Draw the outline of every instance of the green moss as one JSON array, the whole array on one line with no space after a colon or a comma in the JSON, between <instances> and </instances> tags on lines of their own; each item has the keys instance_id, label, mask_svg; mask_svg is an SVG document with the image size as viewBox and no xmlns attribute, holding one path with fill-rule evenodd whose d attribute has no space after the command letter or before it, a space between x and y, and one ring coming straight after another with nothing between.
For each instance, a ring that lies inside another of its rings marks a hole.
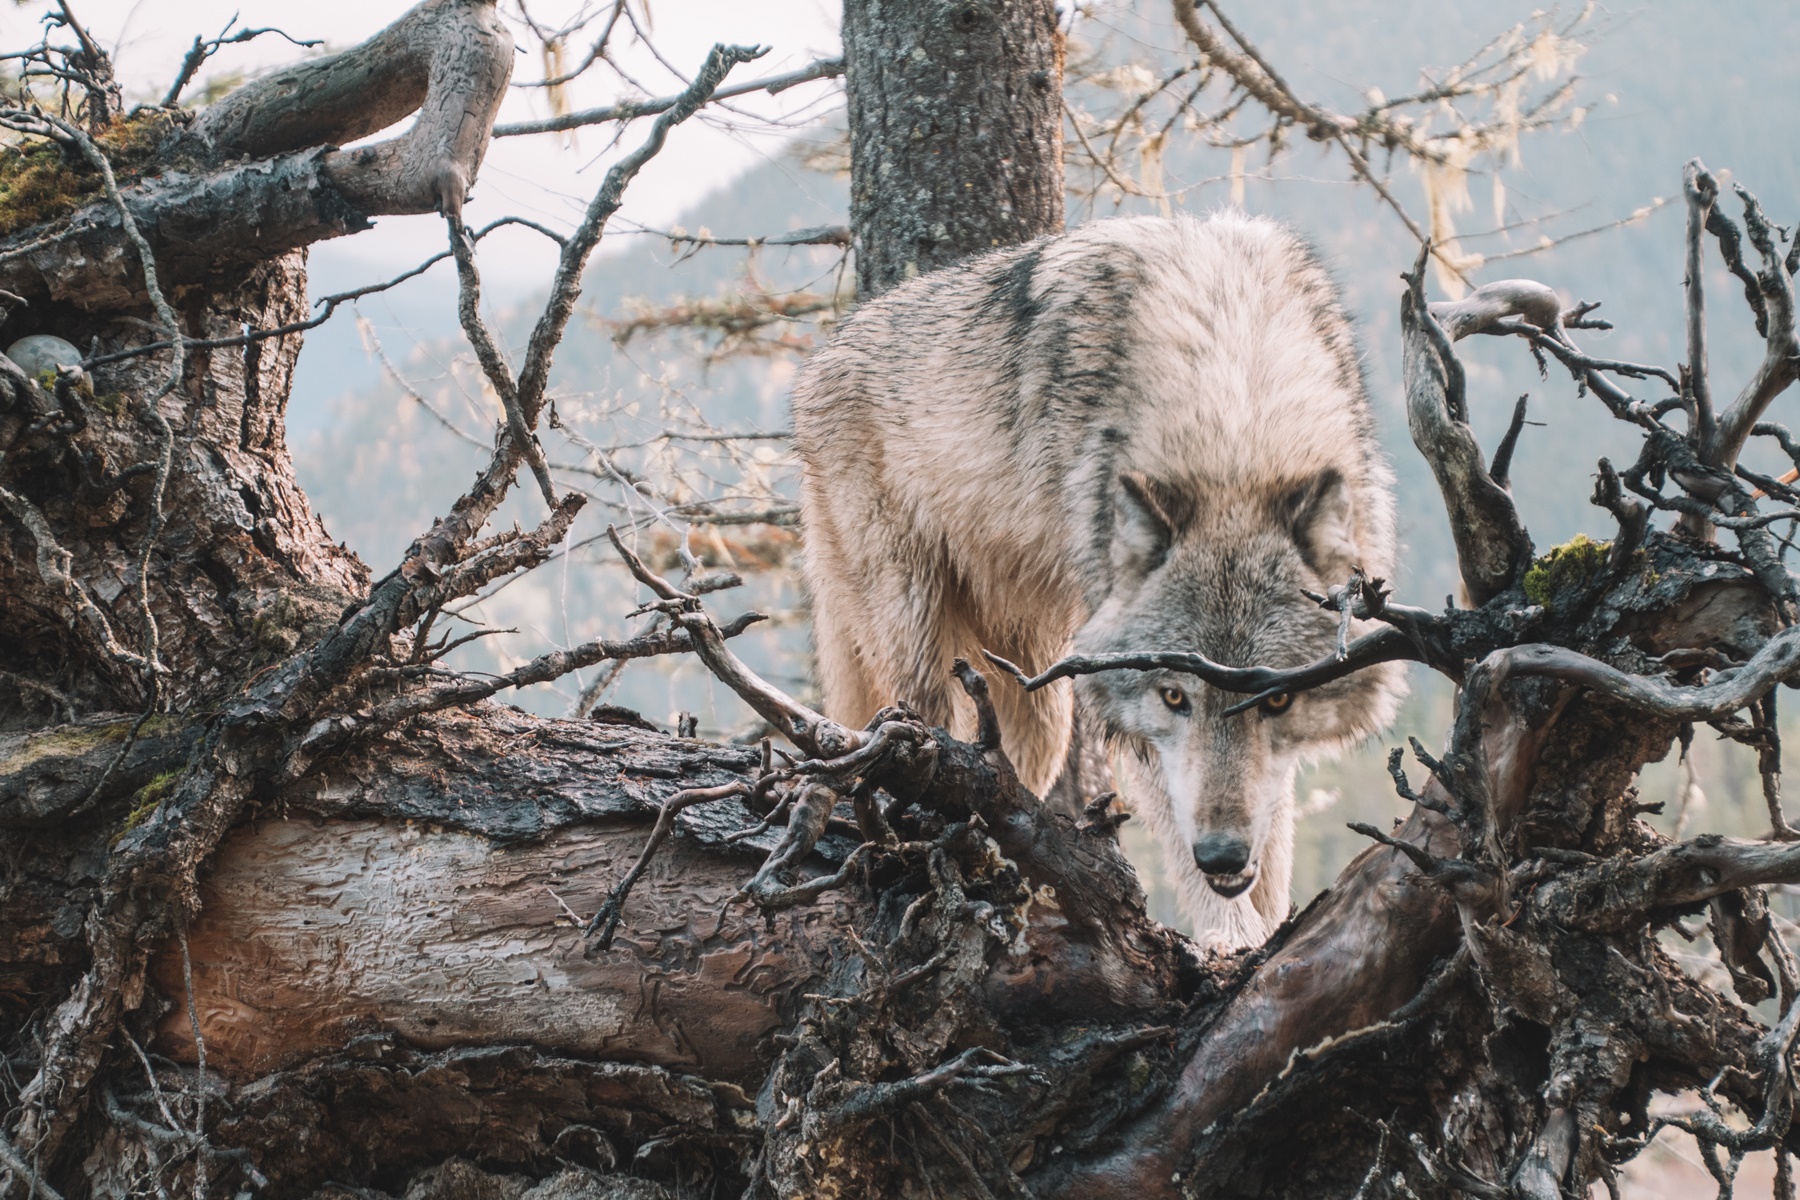
<instances>
[{"instance_id":1,"label":"green moss","mask_svg":"<svg viewBox=\"0 0 1800 1200\"><path fill-rule=\"evenodd\" d=\"M1604 565L1611 546L1611 542L1596 542L1581 533L1568 542L1556 547L1535 561L1525 574L1522 585L1527 597L1535 604L1548 607L1556 595L1568 588L1582 586Z\"/></svg>"},{"instance_id":2,"label":"green moss","mask_svg":"<svg viewBox=\"0 0 1800 1200\"><path fill-rule=\"evenodd\" d=\"M182 773L178 768L160 773L132 795L133 806L115 838L115 842L148 819L162 801L171 794Z\"/></svg>"},{"instance_id":3,"label":"green moss","mask_svg":"<svg viewBox=\"0 0 1800 1200\"><path fill-rule=\"evenodd\" d=\"M0 145L0 238L56 218L102 196L104 188L100 174L75 152L67 152L53 143L34 141ZM157 149L174 126L171 115L155 111L139 111L117 121L96 139L123 185L154 161Z\"/></svg>"}]
</instances>

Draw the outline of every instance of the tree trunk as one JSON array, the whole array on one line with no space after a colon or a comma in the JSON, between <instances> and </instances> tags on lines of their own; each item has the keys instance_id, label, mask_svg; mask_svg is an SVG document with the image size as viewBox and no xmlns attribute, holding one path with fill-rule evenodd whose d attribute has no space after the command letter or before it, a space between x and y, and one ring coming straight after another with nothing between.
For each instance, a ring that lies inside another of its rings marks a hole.
<instances>
[{"instance_id":1,"label":"tree trunk","mask_svg":"<svg viewBox=\"0 0 1800 1200\"><path fill-rule=\"evenodd\" d=\"M9 598L0 616L0 654L9 670L42 686L0 696L0 723L15 729L66 702L84 712L143 708L148 676L125 655L140 656L152 629L167 670L159 683L167 705L178 710L216 702L317 633L368 587L368 571L330 538L295 481L285 439L285 411L300 334L189 353L176 387L166 390L170 366L164 355L135 357L100 370L90 383L68 384L57 401L62 427L29 431L42 415L21 404L0 418L0 439L7 444L12 515L37 510L44 525L22 517L6 528L11 552L0 557L0 584ZM192 339L217 339L291 323L306 316L304 256L291 253L237 272L217 289L190 289L180 306L183 334ZM56 304L41 298L6 324L7 339L38 333L62 337L98 357L143 344L149 306L85 312L71 296ZM72 585L39 570L37 556L59 549ZM157 478L167 428L166 481Z\"/></svg>"},{"instance_id":2,"label":"tree trunk","mask_svg":"<svg viewBox=\"0 0 1800 1200\"><path fill-rule=\"evenodd\" d=\"M985 251L1062 231L1064 216L1061 89L1064 47L1054 0L846 0L842 25L851 145L851 224L856 239L858 296L870 298L894 284Z\"/></svg>"}]
</instances>

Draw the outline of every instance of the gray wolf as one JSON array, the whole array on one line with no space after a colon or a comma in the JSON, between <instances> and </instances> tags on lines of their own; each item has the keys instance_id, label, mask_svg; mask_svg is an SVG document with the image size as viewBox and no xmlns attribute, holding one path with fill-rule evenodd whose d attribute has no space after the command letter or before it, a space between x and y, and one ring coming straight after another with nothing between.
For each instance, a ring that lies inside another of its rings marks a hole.
<instances>
[{"instance_id":1,"label":"gray wolf","mask_svg":"<svg viewBox=\"0 0 1800 1200\"><path fill-rule=\"evenodd\" d=\"M855 727L898 698L962 737L973 734L975 715L948 670L955 655L979 662L984 647L1035 673L1069 651L1195 650L1227 665L1298 665L1332 652L1337 619L1302 595L1344 582L1356 565L1374 577L1390 577L1394 553L1392 477L1375 441L1355 343L1329 276L1295 235L1274 221L1228 212L1210 217L1107 219L912 280L861 306L797 377L792 405L802 476L803 549L827 714ZM1228 947L1260 943L1289 912L1295 772L1301 763L1335 751L1391 721L1405 678L1395 663L1228 718L1221 711L1238 699L1180 673L1115 671L1079 679L1084 713L1103 731L1123 801L1150 827L1200 940ZM1006 751L1026 786L1042 797L1065 762L1075 699L1068 681L1029 695L1007 682L993 689Z\"/></svg>"}]
</instances>

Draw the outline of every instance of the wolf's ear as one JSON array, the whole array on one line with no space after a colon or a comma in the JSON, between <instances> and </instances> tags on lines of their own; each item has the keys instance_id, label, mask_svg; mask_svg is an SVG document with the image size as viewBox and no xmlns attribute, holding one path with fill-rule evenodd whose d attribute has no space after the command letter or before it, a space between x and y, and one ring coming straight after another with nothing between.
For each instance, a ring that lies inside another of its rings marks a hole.
<instances>
[{"instance_id":1,"label":"wolf's ear","mask_svg":"<svg viewBox=\"0 0 1800 1200\"><path fill-rule=\"evenodd\" d=\"M1360 558L1356 537L1355 498L1343 476L1335 470L1327 470L1289 493L1282 503L1285 518L1304 561L1327 584L1344 582Z\"/></svg>"},{"instance_id":2,"label":"wolf's ear","mask_svg":"<svg viewBox=\"0 0 1800 1200\"><path fill-rule=\"evenodd\" d=\"M1162 563L1176 534L1182 530L1191 518L1191 504L1180 494L1136 471L1123 471L1119 477L1120 488L1115 498L1111 555L1113 568L1122 574L1142 578Z\"/></svg>"}]
</instances>

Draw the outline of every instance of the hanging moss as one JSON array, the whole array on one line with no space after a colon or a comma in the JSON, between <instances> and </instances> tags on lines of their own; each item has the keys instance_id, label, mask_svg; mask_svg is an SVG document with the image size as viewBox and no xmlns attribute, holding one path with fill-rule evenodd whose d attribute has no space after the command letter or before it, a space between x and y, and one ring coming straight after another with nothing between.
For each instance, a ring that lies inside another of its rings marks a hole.
<instances>
[{"instance_id":1,"label":"hanging moss","mask_svg":"<svg viewBox=\"0 0 1800 1200\"><path fill-rule=\"evenodd\" d=\"M1525 574L1522 585L1527 597L1535 604L1548 607L1556 595L1568 589L1583 587L1604 565L1611 547L1611 542L1597 542L1582 534L1578 534L1568 542L1554 548L1534 562Z\"/></svg>"}]
</instances>

